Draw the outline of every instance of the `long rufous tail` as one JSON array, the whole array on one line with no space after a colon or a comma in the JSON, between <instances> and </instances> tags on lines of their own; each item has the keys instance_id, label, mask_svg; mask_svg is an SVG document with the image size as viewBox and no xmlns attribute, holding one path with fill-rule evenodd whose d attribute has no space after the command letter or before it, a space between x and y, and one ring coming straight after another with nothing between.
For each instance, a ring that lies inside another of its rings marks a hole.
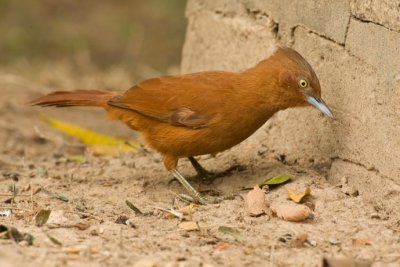
<instances>
[{"instance_id":1,"label":"long rufous tail","mask_svg":"<svg viewBox=\"0 0 400 267\"><path fill-rule=\"evenodd\" d=\"M107 107L107 103L110 98L120 94L117 92L106 91L96 90L77 90L73 91L56 91L32 100L30 104L34 105L45 106L65 107L72 106L88 106Z\"/></svg>"}]
</instances>

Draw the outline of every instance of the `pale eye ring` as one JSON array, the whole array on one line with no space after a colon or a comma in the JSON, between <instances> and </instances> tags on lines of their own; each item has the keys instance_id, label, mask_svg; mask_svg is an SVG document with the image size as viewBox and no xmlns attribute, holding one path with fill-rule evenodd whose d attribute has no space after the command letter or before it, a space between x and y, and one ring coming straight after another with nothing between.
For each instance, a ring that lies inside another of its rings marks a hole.
<instances>
[{"instance_id":1,"label":"pale eye ring","mask_svg":"<svg viewBox=\"0 0 400 267\"><path fill-rule=\"evenodd\" d=\"M308 86L308 82L304 79L300 79L299 82L299 86L302 88L306 88Z\"/></svg>"}]
</instances>

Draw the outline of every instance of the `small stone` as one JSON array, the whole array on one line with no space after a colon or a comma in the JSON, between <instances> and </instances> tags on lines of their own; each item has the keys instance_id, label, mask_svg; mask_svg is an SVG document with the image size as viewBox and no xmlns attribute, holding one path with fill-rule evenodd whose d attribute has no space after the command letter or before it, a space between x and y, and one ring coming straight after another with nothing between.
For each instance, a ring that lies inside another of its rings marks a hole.
<instances>
[{"instance_id":1,"label":"small stone","mask_svg":"<svg viewBox=\"0 0 400 267\"><path fill-rule=\"evenodd\" d=\"M370 217L370 218L375 219L382 219L379 213L372 213Z\"/></svg>"},{"instance_id":2,"label":"small stone","mask_svg":"<svg viewBox=\"0 0 400 267\"><path fill-rule=\"evenodd\" d=\"M347 185L343 185L342 190L341 188L342 193L343 193L350 196L355 197L359 195L359 191L355 188L352 186Z\"/></svg>"},{"instance_id":3,"label":"small stone","mask_svg":"<svg viewBox=\"0 0 400 267\"><path fill-rule=\"evenodd\" d=\"M330 237L328 240L331 245L338 245L342 242L340 241L335 237Z\"/></svg>"}]
</instances>

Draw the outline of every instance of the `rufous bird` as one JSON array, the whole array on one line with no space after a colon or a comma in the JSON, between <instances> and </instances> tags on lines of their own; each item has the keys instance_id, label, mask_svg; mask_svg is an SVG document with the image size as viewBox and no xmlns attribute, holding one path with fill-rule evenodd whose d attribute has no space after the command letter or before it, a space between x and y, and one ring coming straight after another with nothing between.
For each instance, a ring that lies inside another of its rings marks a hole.
<instances>
[{"instance_id":1,"label":"rufous bird","mask_svg":"<svg viewBox=\"0 0 400 267\"><path fill-rule=\"evenodd\" d=\"M92 106L104 108L112 118L120 120L136 131L142 133L147 144L164 156L164 165L187 190L194 200L200 203L215 202L213 198L204 196L194 189L177 168L179 158L188 157L198 173L205 171L193 156L218 153L237 145L250 136L278 111L293 107L314 106L326 115L332 117L332 113L321 97L321 90L318 78L311 66L299 53L289 47L277 47L273 54L253 67L241 72L209 71L181 75L157 77L146 80L134 86L125 92L117 92L94 90L57 91L33 100L32 105L64 107L71 106Z\"/></svg>"}]
</instances>

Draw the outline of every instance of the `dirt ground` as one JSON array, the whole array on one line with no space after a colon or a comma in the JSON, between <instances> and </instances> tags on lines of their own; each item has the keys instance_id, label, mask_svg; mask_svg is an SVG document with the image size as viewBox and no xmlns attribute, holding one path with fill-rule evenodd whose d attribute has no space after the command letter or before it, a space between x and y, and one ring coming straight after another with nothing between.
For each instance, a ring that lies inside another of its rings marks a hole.
<instances>
[{"instance_id":1,"label":"dirt ground","mask_svg":"<svg viewBox=\"0 0 400 267\"><path fill-rule=\"evenodd\" d=\"M136 136L128 128L116 122L106 121L103 111L82 108L66 109L41 109L24 105L28 100L52 89L99 86L110 77L99 74L90 81L58 74L57 79L52 73L33 78L2 72L0 76L0 202L0 211L14 208L12 215L0 217L0 224L15 227L22 233L28 233L34 236L33 244L29 247L26 241L17 243L9 239L0 239L0 266L258 266L320 266L323 257L344 257L372 262L372 266L400 266L400 228L394 224L390 215L376 209L364 201L362 196L344 184L334 185L328 183L325 176L328 166L313 166L305 167L285 162L284 155L278 155L263 145L263 141L268 137L262 129L242 144L213 158L204 155L199 161L210 170L221 171L235 164L246 166L246 170L216 180L210 185L199 182L193 183L196 188L215 191L226 194L239 192L239 196L232 200L226 200L219 204L201 206L194 209L189 219L198 223L199 229L195 231L187 231L179 228L180 219L170 218L160 209L181 208L188 204L176 198L175 193L185 193L184 189L176 182L169 183L171 177L163 167L161 158L155 151L145 151L113 157L95 157L86 153L87 162L83 163L66 160L69 154L84 153L84 148L77 141L67 137L39 120L38 113L43 112L61 120L71 122L105 134L127 137ZM293 175L294 181L267 192L267 201L273 205L287 202L285 186L300 190L310 185L312 189L312 195L308 200L315 208L313 217L301 223L288 222L275 217L268 220L266 216L251 217L246 213L243 187L253 186L269 177L282 174ZM48 209L52 211L48 222L42 228L35 225L34 214L41 209ZM181 160L179 168L187 176L194 175L188 160ZM113 85L125 89L131 81L121 74ZM146 214L137 214L125 204L127 199ZM12 203L8 203L14 186L20 190L21 196L17 196ZM221 226L231 227L240 233L235 236L220 230ZM46 194L45 190L67 197L68 203Z\"/></svg>"}]
</instances>

